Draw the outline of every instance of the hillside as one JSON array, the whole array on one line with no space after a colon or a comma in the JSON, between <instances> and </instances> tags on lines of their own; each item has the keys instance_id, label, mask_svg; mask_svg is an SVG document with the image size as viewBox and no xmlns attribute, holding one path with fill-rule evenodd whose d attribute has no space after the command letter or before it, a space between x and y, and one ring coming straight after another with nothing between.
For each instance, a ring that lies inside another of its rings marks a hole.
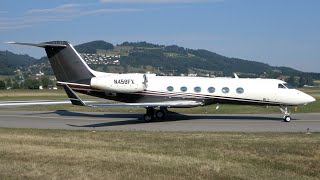
<instances>
[{"instance_id":1,"label":"hillside","mask_svg":"<svg viewBox=\"0 0 320 180\"><path fill-rule=\"evenodd\" d=\"M94 41L82 44L75 46L75 49L79 52L84 53L93 54L97 53L97 50L113 50L114 48L114 46L110 43L108 43L104 41L98 40L100 41Z\"/></svg>"},{"instance_id":2,"label":"hillside","mask_svg":"<svg viewBox=\"0 0 320 180\"><path fill-rule=\"evenodd\" d=\"M88 63L91 68L102 71L122 73L133 72L138 72L142 73L147 72L156 73L160 75L179 75L196 74L202 76L231 76L235 72L241 77L281 78L287 79L290 83L295 84L301 81L308 84L312 84L312 80L320 80L320 73L309 73L303 72L287 67L275 67L264 63L234 58L227 57L207 50L199 49L198 50L181 47L174 45L167 46L154 44L145 42L126 42L116 45L102 41L94 41L74 46L77 51L87 58L86 61L90 61L90 57L95 58L94 63ZM46 57L37 60L26 55L17 55L6 51L0 53L0 62L1 74L12 74L14 69L19 66L27 66L35 62L35 66L32 68L35 73L41 70L47 74L51 75L53 74ZM113 60L118 60L120 63L109 63ZM110 62L104 62L100 63L100 61L108 61L108 58ZM35 67L41 68L38 71Z\"/></svg>"},{"instance_id":3,"label":"hillside","mask_svg":"<svg viewBox=\"0 0 320 180\"><path fill-rule=\"evenodd\" d=\"M320 79L320 73L307 73L286 67L275 67L264 63L223 56L207 50L200 49L196 50L183 48L175 45L167 46L152 44L144 42L139 42L133 43L125 42L115 47L115 49L120 49L124 46L126 50L130 49L128 55L121 57L121 65L128 68L137 67L135 68L150 66L157 70L165 72L173 72L176 74L186 74L191 72L200 74L204 74L208 73L212 75L221 76L230 76L235 72L245 77L260 77L279 78L279 76L302 76L306 78Z\"/></svg>"},{"instance_id":4,"label":"hillside","mask_svg":"<svg viewBox=\"0 0 320 180\"><path fill-rule=\"evenodd\" d=\"M21 55L15 54L11 52L7 51L0 51L0 66L1 72L0 70L0 75L13 75L14 71L19 67L23 67L28 66L33 64L38 60L34 58L27 55Z\"/></svg>"}]
</instances>

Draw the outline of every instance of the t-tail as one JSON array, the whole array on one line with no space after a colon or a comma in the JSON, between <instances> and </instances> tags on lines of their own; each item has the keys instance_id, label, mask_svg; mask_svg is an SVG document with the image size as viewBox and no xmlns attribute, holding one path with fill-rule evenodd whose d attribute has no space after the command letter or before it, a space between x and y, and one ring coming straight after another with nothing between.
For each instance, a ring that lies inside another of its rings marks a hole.
<instances>
[{"instance_id":1,"label":"t-tail","mask_svg":"<svg viewBox=\"0 0 320 180\"><path fill-rule=\"evenodd\" d=\"M37 44L29 43L7 42L11 44L16 44L32 46L44 48L54 73L56 77L58 82L73 83L90 85L91 78L95 77L96 71L92 70L85 62L74 48L69 42L63 41L53 41Z\"/></svg>"}]
</instances>

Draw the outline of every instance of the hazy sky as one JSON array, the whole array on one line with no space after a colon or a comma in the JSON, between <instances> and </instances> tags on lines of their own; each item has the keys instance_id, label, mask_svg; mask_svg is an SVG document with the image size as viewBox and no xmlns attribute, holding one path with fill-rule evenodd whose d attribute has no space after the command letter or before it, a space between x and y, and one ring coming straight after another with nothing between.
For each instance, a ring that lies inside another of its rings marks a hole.
<instances>
[{"instance_id":1,"label":"hazy sky","mask_svg":"<svg viewBox=\"0 0 320 180\"><path fill-rule=\"evenodd\" d=\"M0 42L12 41L35 42L41 42L53 40L68 40L74 45L94 40L103 40L116 44L125 41L144 41L167 45L176 44L184 47L198 49L206 49L230 57L234 57L263 62L277 66L288 66L304 71L320 72L320 0L314 0L90 0L2 0L0 8ZM28 54L35 57L45 56L44 50L28 47L16 46L0 43L0 50L8 50L22 54Z\"/></svg>"}]
</instances>

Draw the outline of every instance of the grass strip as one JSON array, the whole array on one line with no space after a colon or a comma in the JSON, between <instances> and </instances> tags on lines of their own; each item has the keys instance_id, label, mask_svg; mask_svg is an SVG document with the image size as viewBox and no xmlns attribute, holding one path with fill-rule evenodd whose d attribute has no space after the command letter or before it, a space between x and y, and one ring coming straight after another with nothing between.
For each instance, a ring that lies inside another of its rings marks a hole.
<instances>
[{"instance_id":1,"label":"grass strip","mask_svg":"<svg viewBox=\"0 0 320 180\"><path fill-rule=\"evenodd\" d=\"M0 128L0 179L320 179L320 133L313 133L309 135L302 133L219 133L181 132L133 132L101 131L95 132L85 131L20 129L10 129Z\"/></svg>"}]
</instances>

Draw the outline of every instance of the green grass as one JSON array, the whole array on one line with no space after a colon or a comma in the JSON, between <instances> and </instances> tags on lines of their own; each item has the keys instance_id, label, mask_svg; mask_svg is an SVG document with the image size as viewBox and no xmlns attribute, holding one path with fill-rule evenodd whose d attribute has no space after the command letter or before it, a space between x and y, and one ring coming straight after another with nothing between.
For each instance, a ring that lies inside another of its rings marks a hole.
<instances>
[{"instance_id":1,"label":"green grass","mask_svg":"<svg viewBox=\"0 0 320 180\"><path fill-rule=\"evenodd\" d=\"M67 96L64 90L29 90L19 89L17 90L0 90L0 101L13 100L28 100L47 99L58 99L67 98Z\"/></svg>"},{"instance_id":2,"label":"green grass","mask_svg":"<svg viewBox=\"0 0 320 180\"><path fill-rule=\"evenodd\" d=\"M1 129L0 130L0 179L320 179L320 133L313 133L309 135L302 133L199 133L169 132L105 132L50 130L18 129Z\"/></svg>"},{"instance_id":3,"label":"green grass","mask_svg":"<svg viewBox=\"0 0 320 180\"><path fill-rule=\"evenodd\" d=\"M68 98L64 90L60 89L56 90L32 90L18 89L16 90L0 90L0 101L6 101L25 100L50 100L61 99L68 100ZM78 95L82 98L95 98L93 97L80 94Z\"/></svg>"}]
</instances>

